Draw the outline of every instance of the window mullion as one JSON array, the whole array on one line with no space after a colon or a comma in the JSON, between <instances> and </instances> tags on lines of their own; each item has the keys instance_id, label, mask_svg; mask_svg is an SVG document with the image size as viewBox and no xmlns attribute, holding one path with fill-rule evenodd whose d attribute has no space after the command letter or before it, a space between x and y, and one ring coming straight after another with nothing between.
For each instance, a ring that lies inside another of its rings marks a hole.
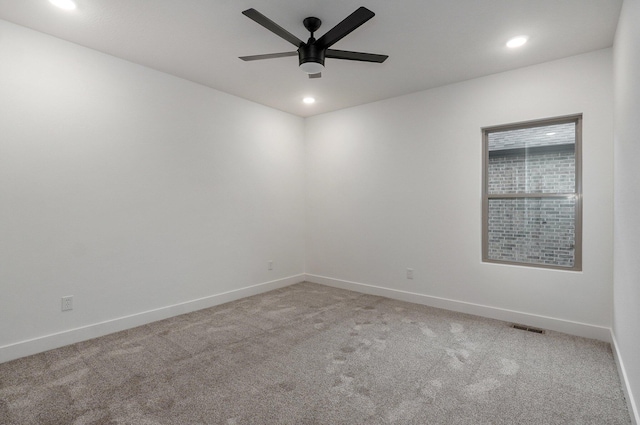
<instances>
[{"instance_id":1,"label":"window mullion","mask_svg":"<svg viewBox=\"0 0 640 425\"><path fill-rule=\"evenodd\" d=\"M577 195L573 192L568 192L564 193L525 193L503 194L489 194L487 195L489 199L503 199L526 198L565 198L574 197Z\"/></svg>"}]
</instances>

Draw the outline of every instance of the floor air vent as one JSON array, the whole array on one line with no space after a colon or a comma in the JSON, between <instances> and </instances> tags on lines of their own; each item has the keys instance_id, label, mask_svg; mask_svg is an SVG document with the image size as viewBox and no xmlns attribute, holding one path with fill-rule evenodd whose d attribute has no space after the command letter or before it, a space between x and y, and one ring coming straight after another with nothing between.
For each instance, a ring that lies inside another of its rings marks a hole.
<instances>
[{"instance_id":1,"label":"floor air vent","mask_svg":"<svg viewBox=\"0 0 640 425\"><path fill-rule=\"evenodd\" d=\"M511 327L515 329L522 330L535 333L541 334L545 334L545 330L524 325L516 324L512 324Z\"/></svg>"}]
</instances>

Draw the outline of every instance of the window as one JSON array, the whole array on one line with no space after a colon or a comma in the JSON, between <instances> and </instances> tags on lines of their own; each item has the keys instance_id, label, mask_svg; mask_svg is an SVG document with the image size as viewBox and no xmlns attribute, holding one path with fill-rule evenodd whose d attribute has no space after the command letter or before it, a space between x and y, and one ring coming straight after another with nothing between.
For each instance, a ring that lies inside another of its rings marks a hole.
<instances>
[{"instance_id":1,"label":"window","mask_svg":"<svg viewBox=\"0 0 640 425\"><path fill-rule=\"evenodd\" d=\"M581 270L581 243L582 213L581 178L581 115L571 116L495 127L483 128L483 261L570 270Z\"/></svg>"}]
</instances>

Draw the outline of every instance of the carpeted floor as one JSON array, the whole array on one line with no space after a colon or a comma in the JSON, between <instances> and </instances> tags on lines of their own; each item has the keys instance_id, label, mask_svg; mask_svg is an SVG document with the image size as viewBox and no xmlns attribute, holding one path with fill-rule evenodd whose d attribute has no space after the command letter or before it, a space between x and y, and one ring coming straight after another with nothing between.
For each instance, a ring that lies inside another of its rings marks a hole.
<instances>
[{"instance_id":1,"label":"carpeted floor","mask_svg":"<svg viewBox=\"0 0 640 425\"><path fill-rule=\"evenodd\" d=\"M513 329L503 322L313 284L304 283L3 364L0 368L0 424L12 424L351 424L631 424L609 344L553 332L542 335Z\"/></svg>"}]
</instances>

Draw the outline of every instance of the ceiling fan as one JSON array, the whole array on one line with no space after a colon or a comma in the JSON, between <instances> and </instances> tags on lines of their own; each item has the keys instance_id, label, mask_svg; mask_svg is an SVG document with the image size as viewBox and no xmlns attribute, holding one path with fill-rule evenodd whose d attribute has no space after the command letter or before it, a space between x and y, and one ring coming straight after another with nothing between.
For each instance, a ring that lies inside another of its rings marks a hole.
<instances>
[{"instance_id":1,"label":"ceiling fan","mask_svg":"<svg viewBox=\"0 0 640 425\"><path fill-rule=\"evenodd\" d=\"M297 47L297 51L239 57L245 61L249 61L294 56L298 55L300 68L309 75L309 78L320 78L324 66L325 58L339 59L383 63L389 56L376 54L329 49L330 47L373 17L375 13L364 7L360 7L354 12L318 39L314 39L314 34L321 25L321 19L314 17L308 17L303 20L303 25L311 34L306 43L301 40L253 8L241 12L246 16Z\"/></svg>"}]
</instances>

